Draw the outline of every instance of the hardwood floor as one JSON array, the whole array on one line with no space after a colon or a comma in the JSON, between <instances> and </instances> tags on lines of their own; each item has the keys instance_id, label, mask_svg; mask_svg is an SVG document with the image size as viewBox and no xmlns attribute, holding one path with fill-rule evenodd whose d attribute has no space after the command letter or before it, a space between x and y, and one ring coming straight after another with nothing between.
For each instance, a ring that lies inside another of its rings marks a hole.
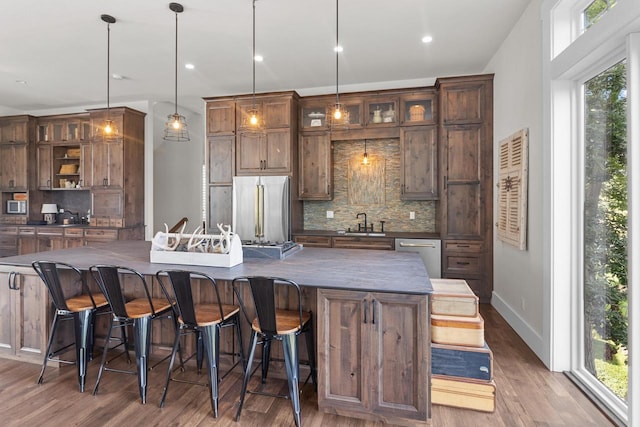
<instances>
[{"instance_id":1,"label":"hardwood floor","mask_svg":"<svg viewBox=\"0 0 640 427\"><path fill-rule=\"evenodd\" d=\"M252 394L247 395L240 422L233 422L241 385L239 370L220 383L219 419L213 419L207 391L204 387L176 382L171 383L164 409L158 407L164 381L166 361L150 372L147 405L140 405L136 377L107 372L103 377L98 395L93 397L91 393L96 377L99 361L97 356L89 365L87 391L79 394L75 366L48 368L43 386L35 384L41 366L0 359L0 424L4 426L38 425L42 426L79 425L104 426L206 426L210 425L233 426L292 426L293 422L289 400ZM494 354L494 374L497 390L496 413L486 413L434 405L432 409L432 425L437 427L488 426L601 426L613 425L562 373L550 373L492 307L485 305L481 309L485 322L486 339ZM311 385L306 385L302 394L302 421L304 426L376 426L381 424L325 414L317 411L316 396ZM287 393L286 381L274 379L268 381L266 387L269 392ZM260 382L255 374L249 389L256 388ZM190 368L185 375L196 375Z\"/></svg>"}]
</instances>

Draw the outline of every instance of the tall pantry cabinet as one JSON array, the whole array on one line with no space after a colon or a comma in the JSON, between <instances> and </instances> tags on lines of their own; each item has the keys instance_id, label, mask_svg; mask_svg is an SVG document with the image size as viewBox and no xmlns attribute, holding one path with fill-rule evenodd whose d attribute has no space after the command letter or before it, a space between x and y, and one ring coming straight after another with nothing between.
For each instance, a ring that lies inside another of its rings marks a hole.
<instances>
[{"instance_id":1,"label":"tall pantry cabinet","mask_svg":"<svg viewBox=\"0 0 640 427\"><path fill-rule=\"evenodd\" d=\"M493 75L474 76L437 79L436 86L439 90L440 108L439 130L441 143L440 147L441 195L440 199L443 277L465 279L483 303L491 300L493 271L492 248L493 239L492 226L492 197L493 92Z\"/></svg>"}]
</instances>

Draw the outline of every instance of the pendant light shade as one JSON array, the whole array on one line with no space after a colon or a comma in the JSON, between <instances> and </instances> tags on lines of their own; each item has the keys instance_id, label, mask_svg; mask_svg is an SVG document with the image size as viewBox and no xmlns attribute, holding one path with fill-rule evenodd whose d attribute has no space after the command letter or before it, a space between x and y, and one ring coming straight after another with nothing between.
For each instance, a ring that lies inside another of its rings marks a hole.
<instances>
[{"instance_id":1,"label":"pendant light shade","mask_svg":"<svg viewBox=\"0 0 640 427\"><path fill-rule=\"evenodd\" d=\"M362 163L363 165L367 165L369 164L369 160L367 152L367 140L365 139L363 159L362 158Z\"/></svg>"},{"instance_id":2,"label":"pendant light shade","mask_svg":"<svg viewBox=\"0 0 640 427\"><path fill-rule=\"evenodd\" d=\"M190 140L186 121L184 116L183 116L178 113L177 102L177 91L178 69L178 14L183 12L184 8L180 3L169 3L169 9L175 13L175 72L174 113L169 115L165 127L164 140L176 142L186 142Z\"/></svg>"},{"instance_id":3,"label":"pendant light shade","mask_svg":"<svg viewBox=\"0 0 640 427\"><path fill-rule=\"evenodd\" d=\"M256 0L252 0L252 80L252 105L251 109L247 110L243 118L243 126L248 132L261 133L264 131L264 120L257 106L256 101L255 89L256 85L256 8Z\"/></svg>"},{"instance_id":4,"label":"pendant light shade","mask_svg":"<svg viewBox=\"0 0 640 427\"><path fill-rule=\"evenodd\" d=\"M107 107L105 119L103 123L96 131L96 137L101 138L105 141L115 141L119 136L119 131L115 123L111 120L110 111L110 33L110 25L116 23L116 19L112 15L103 14L100 19L106 23L107 23Z\"/></svg>"},{"instance_id":5,"label":"pendant light shade","mask_svg":"<svg viewBox=\"0 0 640 427\"><path fill-rule=\"evenodd\" d=\"M327 116L327 121L331 130L347 130L350 122L348 110L340 103L339 90L339 54L342 49L339 44L339 0L336 0L336 44L334 49L336 56L336 60L335 64L336 70L336 103L328 107Z\"/></svg>"}]
</instances>

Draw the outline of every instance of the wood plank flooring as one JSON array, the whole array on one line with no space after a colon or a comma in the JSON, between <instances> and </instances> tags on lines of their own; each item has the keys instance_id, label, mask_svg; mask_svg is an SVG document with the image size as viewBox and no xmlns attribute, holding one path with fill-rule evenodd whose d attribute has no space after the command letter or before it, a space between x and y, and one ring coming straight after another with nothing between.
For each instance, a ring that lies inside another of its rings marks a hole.
<instances>
[{"instance_id":1,"label":"wood plank flooring","mask_svg":"<svg viewBox=\"0 0 640 427\"><path fill-rule=\"evenodd\" d=\"M213 418L206 387L175 382L171 383L164 409L158 407L166 371L166 361L150 372L147 404L142 406L138 394L136 376L105 372L97 396L92 396L91 391L95 382L99 361L98 356L89 365L87 391L79 394L75 366L48 368L43 386L35 384L41 366L0 359L0 425L7 426L37 425L42 426L188 426L294 426L289 400L251 394L247 396L240 421L234 421L241 384L239 371L231 373L220 385L219 419ZM439 427L497 426L601 426L613 425L562 373L550 373L492 307L483 304L482 313L485 320L486 339L494 354L494 374L497 387L496 413L486 413L434 405L432 411L432 425ZM316 396L312 386L308 385L302 389L302 421L304 426L378 426L383 424L325 414L317 411ZM286 381L271 378L266 385L267 392L287 393ZM258 375L254 375L250 389L259 386ZM188 369L185 375L195 376L194 369Z\"/></svg>"}]
</instances>

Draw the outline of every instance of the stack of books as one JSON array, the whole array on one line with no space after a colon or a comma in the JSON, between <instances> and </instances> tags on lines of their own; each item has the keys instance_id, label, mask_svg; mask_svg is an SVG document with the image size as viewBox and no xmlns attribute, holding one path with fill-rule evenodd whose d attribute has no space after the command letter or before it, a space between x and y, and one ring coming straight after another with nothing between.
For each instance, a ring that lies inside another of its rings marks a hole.
<instances>
[{"instance_id":1,"label":"stack of books","mask_svg":"<svg viewBox=\"0 0 640 427\"><path fill-rule=\"evenodd\" d=\"M431 365L432 369L431 388L431 402L435 404L492 412L495 410L495 384L493 380L493 356L484 339L484 322L478 311L478 299L465 281L460 279L430 279L434 290L431 300Z\"/></svg>"}]
</instances>

